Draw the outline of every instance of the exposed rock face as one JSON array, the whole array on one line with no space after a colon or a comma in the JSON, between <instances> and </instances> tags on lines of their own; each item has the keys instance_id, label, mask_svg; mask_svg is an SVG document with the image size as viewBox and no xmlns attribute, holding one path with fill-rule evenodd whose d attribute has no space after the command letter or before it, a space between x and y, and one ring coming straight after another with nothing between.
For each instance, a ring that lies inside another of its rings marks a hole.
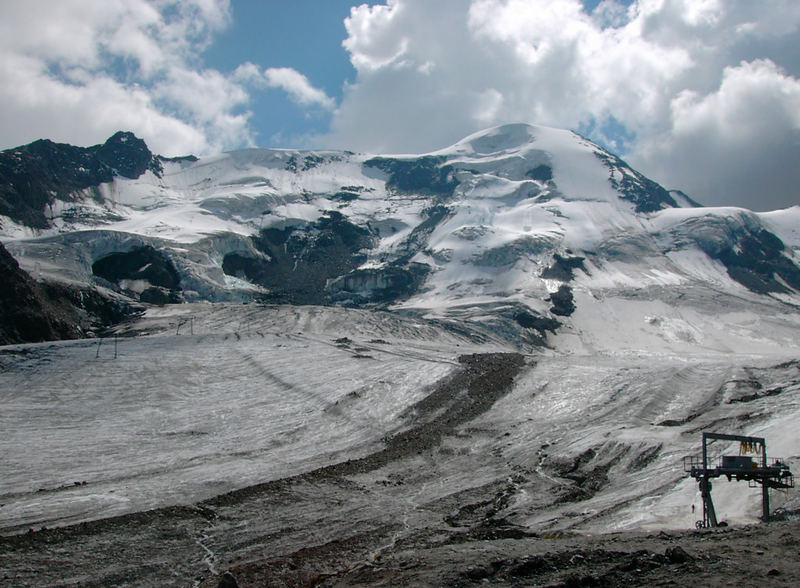
<instances>
[{"instance_id":1,"label":"exposed rock face","mask_svg":"<svg viewBox=\"0 0 800 588\"><path fill-rule=\"evenodd\" d=\"M722 263L729 277L756 294L785 293L800 289L800 269L793 258L792 251L779 237L755 221L751 213L745 211L737 215L718 218L706 216L702 218L690 219L674 228L670 236L679 248L685 248L690 243L695 245L709 257Z\"/></svg>"},{"instance_id":2,"label":"exposed rock face","mask_svg":"<svg viewBox=\"0 0 800 588\"><path fill-rule=\"evenodd\" d=\"M143 302L162 304L180 302L180 276L173 263L161 252L149 245L126 252L116 252L95 261L92 266L93 273L111 283L120 289L138 297Z\"/></svg>"},{"instance_id":3,"label":"exposed rock face","mask_svg":"<svg viewBox=\"0 0 800 588\"><path fill-rule=\"evenodd\" d=\"M541 164L531 169L526 173L526 176L532 179L537 180L544 182L552 180L553 176L551 167L545 164Z\"/></svg>"},{"instance_id":4,"label":"exposed rock face","mask_svg":"<svg viewBox=\"0 0 800 588\"><path fill-rule=\"evenodd\" d=\"M223 261L223 269L226 274L245 279L270 290L267 297L270 301L287 302L297 304L322 304L326 302L325 288L329 280L335 279L355 269L367 259L362 250L372 248L373 238L368 230L347 221L341 213L331 211L318 221L303 228L265 229L252 239L255 247L264 257L255 258L233 253L226 255Z\"/></svg>"},{"instance_id":5,"label":"exposed rock face","mask_svg":"<svg viewBox=\"0 0 800 588\"><path fill-rule=\"evenodd\" d=\"M542 278L556 279L564 282L568 282L572 280L574 276L574 270L579 269L585 272L584 261L584 257L564 257L555 252L552 264L545 269L542 274Z\"/></svg>"},{"instance_id":6,"label":"exposed rock face","mask_svg":"<svg viewBox=\"0 0 800 588\"><path fill-rule=\"evenodd\" d=\"M131 179L135 179L139 177L149 169L159 175L163 169L158 159L153 157L144 140L137 138L133 133L120 131L116 133L102 145L96 148L96 158L116 175ZM89 150L95 149L90 147Z\"/></svg>"},{"instance_id":7,"label":"exposed rock face","mask_svg":"<svg viewBox=\"0 0 800 588\"><path fill-rule=\"evenodd\" d=\"M724 264L730 277L754 292L764 294L772 292L784 293L790 291L787 285L795 289L800 289L800 269L785 254L786 247L778 237L766 230L761 229L740 236L734 243L727 245L716 253L716 257Z\"/></svg>"},{"instance_id":8,"label":"exposed rock face","mask_svg":"<svg viewBox=\"0 0 800 588\"><path fill-rule=\"evenodd\" d=\"M64 338L77 338L81 333L75 321L65 316L66 307L59 305L48 298L43 288L21 269L16 261L0 243L0 272L4 278L0 282L0 344L40 341Z\"/></svg>"},{"instance_id":9,"label":"exposed rock face","mask_svg":"<svg viewBox=\"0 0 800 588\"><path fill-rule=\"evenodd\" d=\"M386 185L400 192L451 196L458 183L453 177L453 166L443 165L446 161L445 157L427 156L410 159L401 159L377 157L364 162L365 167L373 167L390 174Z\"/></svg>"},{"instance_id":10,"label":"exposed rock face","mask_svg":"<svg viewBox=\"0 0 800 588\"><path fill-rule=\"evenodd\" d=\"M92 330L120 322L140 309L134 305L105 297L93 289L57 284L40 284L24 271L1 243L0 245L0 274L3 278L0 282L0 345L17 343L79 338L85 336Z\"/></svg>"},{"instance_id":11,"label":"exposed rock face","mask_svg":"<svg viewBox=\"0 0 800 588\"><path fill-rule=\"evenodd\" d=\"M49 227L48 208L57 200L74 201L78 192L112 181L115 175L133 179L137 178L149 169L158 174L162 171L160 160L154 157L143 141L129 132L118 132L101 145L97 145L86 148L57 143L44 139L13 149L0 152L0 215L8 216L16 222L35 228L42 229ZM95 191L94 198L102 199L99 191Z\"/></svg>"},{"instance_id":12,"label":"exposed rock face","mask_svg":"<svg viewBox=\"0 0 800 588\"><path fill-rule=\"evenodd\" d=\"M543 342L548 332L555 333L561 324L558 320L548 317L533 314L527 311L519 310L514 315L514 320L523 328L532 330L537 332L539 337Z\"/></svg>"},{"instance_id":13,"label":"exposed rock face","mask_svg":"<svg viewBox=\"0 0 800 588\"><path fill-rule=\"evenodd\" d=\"M549 299L552 304L551 311L554 314L561 316L570 316L576 310L572 289L565 284L560 286L558 290L552 294Z\"/></svg>"},{"instance_id":14,"label":"exposed rock face","mask_svg":"<svg viewBox=\"0 0 800 588\"><path fill-rule=\"evenodd\" d=\"M619 157L604 151L599 151L595 154L611 172L609 180L613 187L619 191L622 198L631 202L635 205L636 212L645 213L654 212L666 208L679 206L668 190L633 169Z\"/></svg>"}]
</instances>

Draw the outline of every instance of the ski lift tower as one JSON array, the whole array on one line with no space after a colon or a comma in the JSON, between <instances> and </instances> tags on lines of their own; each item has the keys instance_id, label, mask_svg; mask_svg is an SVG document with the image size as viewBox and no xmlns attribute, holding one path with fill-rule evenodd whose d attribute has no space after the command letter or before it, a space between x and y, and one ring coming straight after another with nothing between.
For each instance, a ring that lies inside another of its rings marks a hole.
<instances>
[{"instance_id":1,"label":"ski lift tower","mask_svg":"<svg viewBox=\"0 0 800 588\"><path fill-rule=\"evenodd\" d=\"M773 458L772 463L768 463L765 438L715 433L702 433L702 457L688 456L684 458L684 470L698 481L703 501L703 520L697 520L696 528L717 527L718 523L711 495L712 484L710 479L725 476L728 480L747 481L749 487L762 486L762 520L766 521L770 518L769 488L781 489L794 488L793 474L781 458ZM713 460L709 460L708 443L715 440L736 441L740 443L739 455L725 455Z\"/></svg>"}]
</instances>

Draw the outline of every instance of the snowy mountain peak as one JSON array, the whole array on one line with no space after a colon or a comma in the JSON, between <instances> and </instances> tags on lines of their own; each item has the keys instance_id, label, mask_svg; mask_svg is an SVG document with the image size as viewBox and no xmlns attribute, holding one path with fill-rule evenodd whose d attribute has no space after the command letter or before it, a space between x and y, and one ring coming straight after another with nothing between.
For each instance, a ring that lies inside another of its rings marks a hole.
<instances>
[{"instance_id":1,"label":"snowy mountain peak","mask_svg":"<svg viewBox=\"0 0 800 588\"><path fill-rule=\"evenodd\" d=\"M0 174L9 173L0 204L0 235L24 269L50 279L101 285L138 302L246 300L391 308L459 321L475 321L492 336L502 333L518 342L541 343L558 331L606 312L604 296L671 296L671 291L699 287L714 297L719 290L780 304L795 304L800 290L800 270L796 262L798 209L763 216L739 209L703 209L681 192L669 192L609 152L571 131L515 123L478 132L445 149L421 155L378 156L348 152L250 149L208 157L171 159L152 157L142 141L122 132L100 146L85 149L59 145L45 165L27 156L30 146L0 153ZM33 179L38 200L20 198L18 177ZM83 161L96 165L103 175L85 174Z\"/></svg>"},{"instance_id":2,"label":"snowy mountain peak","mask_svg":"<svg viewBox=\"0 0 800 588\"><path fill-rule=\"evenodd\" d=\"M678 207L679 203L661 186L634 170L621 159L576 133L567 130L524 124L508 124L485 130L469 136L454 145L431 154L447 158L449 164L461 169L474 169L517 182L548 182L546 193L549 197L572 201L604 201L615 205L625 202L632 204L636 212L649 213L669 207Z\"/></svg>"},{"instance_id":3,"label":"snowy mountain peak","mask_svg":"<svg viewBox=\"0 0 800 588\"><path fill-rule=\"evenodd\" d=\"M537 131L547 129L543 127L539 127L523 123L502 125L477 132L461 140L451 147L441 151L442 154L451 152L484 155L518 149L528 146L536 141Z\"/></svg>"}]
</instances>

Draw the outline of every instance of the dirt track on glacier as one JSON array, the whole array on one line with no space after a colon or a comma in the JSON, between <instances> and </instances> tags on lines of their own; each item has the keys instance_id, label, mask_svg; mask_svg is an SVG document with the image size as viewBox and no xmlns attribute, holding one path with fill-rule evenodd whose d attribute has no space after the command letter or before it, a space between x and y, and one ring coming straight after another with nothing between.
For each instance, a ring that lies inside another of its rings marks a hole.
<instances>
[{"instance_id":1,"label":"dirt track on glacier","mask_svg":"<svg viewBox=\"0 0 800 588\"><path fill-rule=\"evenodd\" d=\"M795 519L749 527L649 534L630 533L588 536L569 532L533 533L498 516L517 490L515 480L499 475L469 489L429 499L426 492L436 482L443 439L464 434L463 426L482 414L509 390L526 361L517 353L462 355L459 366L404 415L405 427L385 437L383 450L296 476L242 489L191 506L166 508L65 527L0 538L0 580L9 586L217 586L222 573L229 570L241 586L440 586L520 586L727 585L792 586L800 579L800 523Z\"/></svg>"}]
</instances>

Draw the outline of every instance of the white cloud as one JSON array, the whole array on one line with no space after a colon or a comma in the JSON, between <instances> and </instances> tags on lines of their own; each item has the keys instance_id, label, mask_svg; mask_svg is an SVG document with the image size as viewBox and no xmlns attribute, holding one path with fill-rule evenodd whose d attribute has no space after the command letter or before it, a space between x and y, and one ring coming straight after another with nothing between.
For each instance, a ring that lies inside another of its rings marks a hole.
<instances>
[{"instance_id":1,"label":"white cloud","mask_svg":"<svg viewBox=\"0 0 800 588\"><path fill-rule=\"evenodd\" d=\"M602 29L576 0L477 0L468 5L458 0L443 0L434 4L416 0L395 0L387 5L354 9L346 25L350 36L345 42L359 77L348 90L333 123L332 141L368 150L384 147L400 150L432 149L455 140L485 124L518 120L571 127L593 116L602 118L615 110L623 110L641 126L652 124L654 110L669 114L669 101L661 98L663 86L693 64L690 55L681 47L664 47L649 42L631 29ZM429 112L432 120L423 117Z\"/></svg>"},{"instance_id":2,"label":"white cloud","mask_svg":"<svg viewBox=\"0 0 800 588\"><path fill-rule=\"evenodd\" d=\"M795 153L796 127L791 113L799 112L793 94L800 72L800 4L794 0L638 0L627 6L616 0L605 0L589 15L578 0L393 0L384 5L354 7L346 24L348 37L343 43L358 74L334 114L330 134L320 139L323 144L367 151L418 152L440 148L480 128L515 120L571 128L593 128L599 138L610 121L625 127L631 152L623 155L669 187L682 187L700 201L738 203L763 208L764 198L754 198L753 182L725 180L735 176L726 162L752 161L750 174L778 194L772 204L800 203L799 194L783 189L797 183L789 169L781 171L767 162L784 161L786 153ZM726 156L698 158L690 155L692 145L723 150Z\"/></svg>"},{"instance_id":3,"label":"white cloud","mask_svg":"<svg viewBox=\"0 0 800 588\"><path fill-rule=\"evenodd\" d=\"M154 106L151 96L143 89L127 87L107 76L94 76L79 85L65 83L48 75L38 67L42 65L34 59L15 56L3 56L0 60L0 101L4 106L0 110L0 128L4 129L4 140L11 146L42 137L85 145L99 142L119 129L133 129L140 135L152 140L151 147L176 145L185 153L204 150L208 145L202 132L177 118L164 115Z\"/></svg>"},{"instance_id":4,"label":"white cloud","mask_svg":"<svg viewBox=\"0 0 800 588\"><path fill-rule=\"evenodd\" d=\"M252 142L246 108L250 98L244 85L230 76L200 67L197 56L212 41L214 34L230 24L230 0L30 0L0 3L0 126L4 148L44 137L80 145L99 143L119 129L131 130L145 138L152 150L168 155L209 152Z\"/></svg>"},{"instance_id":5,"label":"white cloud","mask_svg":"<svg viewBox=\"0 0 800 588\"><path fill-rule=\"evenodd\" d=\"M788 76L769 60L757 60L725 68L718 91L703 95L687 90L677 95L671 103L671 125L668 132L645 138L639 146L634 162L652 171L656 177L669 177L690 192L708 195L705 204L744 206L764 210L778 208L794 203L800 204L800 80Z\"/></svg>"},{"instance_id":6,"label":"white cloud","mask_svg":"<svg viewBox=\"0 0 800 588\"><path fill-rule=\"evenodd\" d=\"M284 90L296 103L306 106L317 105L327 110L333 110L336 102L323 91L312 86L307 77L293 69L285 68L269 68L264 71L264 75L267 85Z\"/></svg>"},{"instance_id":7,"label":"white cloud","mask_svg":"<svg viewBox=\"0 0 800 588\"><path fill-rule=\"evenodd\" d=\"M701 202L742 204L759 208L798 203L797 174L800 61L800 3L795 0L602 0L590 15L579 0L387 0L386 4L354 6L346 22L347 36L343 43L358 74L339 103L293 68L265 68L247 61L228 74L203 66L202 52L232 22L230 0L30 0L0 4L0 149L43 137L83 145L100 142L118 129L130 129L146 139L153 150L168 155L209 152L253 144L252 94L276 87L307 111L332 115L330 131L322 137L299 136L292 141L375 152L421 152L446 146L481 128L507 122L522 121L583 130L627 150L625 158L667 186L683 188Z\"/></svg>"}]
</instances>

